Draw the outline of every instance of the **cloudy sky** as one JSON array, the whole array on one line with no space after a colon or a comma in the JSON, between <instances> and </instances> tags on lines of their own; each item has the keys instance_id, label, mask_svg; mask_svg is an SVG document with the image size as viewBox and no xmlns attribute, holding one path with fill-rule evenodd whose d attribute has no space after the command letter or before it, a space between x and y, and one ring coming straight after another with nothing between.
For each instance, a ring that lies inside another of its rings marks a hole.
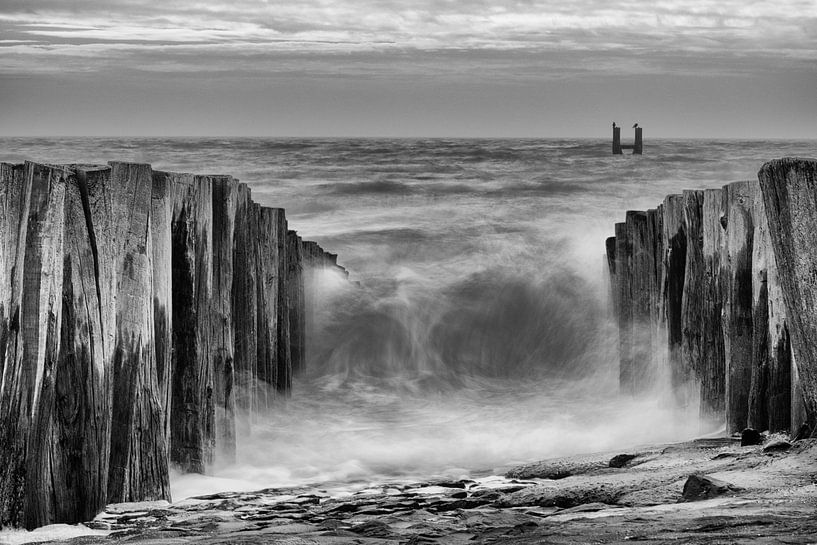
<instances>
[{"instance_id":1,"label":"cloudy sky","mask_svg":"<svg viewBox=\"0 0 817 545\"><path fill-rule=\"evenodd\" d=\"M65 135L472 136L607 136L611 120L627 126L637 120L649 135L681 137L817 138L817 2L813 0L655 0L489 0L235 0L230 2L171 0L1 0L0 5L0 135Z\"/></svg>"}]
</instances>

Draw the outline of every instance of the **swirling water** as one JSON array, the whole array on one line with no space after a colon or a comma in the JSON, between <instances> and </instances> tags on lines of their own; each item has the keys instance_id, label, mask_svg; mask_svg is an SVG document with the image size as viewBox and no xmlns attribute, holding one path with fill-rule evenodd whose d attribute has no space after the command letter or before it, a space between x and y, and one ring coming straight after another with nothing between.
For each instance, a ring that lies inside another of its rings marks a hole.
<instances>
[{"instance_id":1,"label":"swirling water","mask_svg":"<svg viewBox=\"0 0 817 545\"><path fill-rule=\"evenodd\" d=\"M621 398L616 391L617 353L609 322L603 271L604 240L627 210L654 207L666 194L753 178L764 161L781 156L817 156L817 141L648 141L643 156L611 156L609 142L597 140L226 139L208 138L0 139L0 160L63 162L145 161L158 169L231 174L251 185L256 202L286 208L290 227L336 254L364 289L353 289L327 277L324 292L330 295L310 338L308 371L295 382L293 396L263 418L251 437L241 437L238 464L218 466L209 478L174 477L174 497L221 489L246 489L315 483L343 488L365 486L367 482L469 476L549 456L610 449L639 443L686 438L701 432L693 411L680 412L662 403L660 392L639 399Z\"/></svg>"}]
</instances>

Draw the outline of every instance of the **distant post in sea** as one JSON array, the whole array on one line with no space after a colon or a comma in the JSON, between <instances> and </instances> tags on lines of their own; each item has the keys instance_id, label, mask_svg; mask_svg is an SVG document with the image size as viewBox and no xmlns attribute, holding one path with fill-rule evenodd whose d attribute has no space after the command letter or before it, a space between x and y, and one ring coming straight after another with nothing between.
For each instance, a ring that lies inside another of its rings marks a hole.
<instances>
[{"instance_id":1,"label":"distant post in sea","mask_svg":"<svg viewBox=\"0 0 817 545\"><path fill-rule=\"evenodd\" d=\"M632 154L642 154L643 147L642 138L642 128L636 123L633 127L635 131L634 141L633 145L621 145L620 128L613 122L613 133L612 154L623 154L622 150L627 149L633 149Z\"/></svg>"}]
</instances>

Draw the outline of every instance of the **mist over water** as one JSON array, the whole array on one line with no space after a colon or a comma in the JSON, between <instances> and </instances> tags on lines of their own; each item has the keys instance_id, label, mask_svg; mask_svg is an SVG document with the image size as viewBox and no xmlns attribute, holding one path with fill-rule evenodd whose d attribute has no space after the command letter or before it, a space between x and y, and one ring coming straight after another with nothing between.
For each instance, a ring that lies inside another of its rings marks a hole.
<instances>
[{"instance_id":1,"label":"mist over water","mask_svg":"<svg viewBox=\"0 0 817 545\"><path fill-rule=\"evenodd\" d=\"M702 433L694 410L684 414L669 407L661 390L640 400L620 397L617 391L617 342L609 320L603 271L604 242L627 209L654 208L666 194L753 178L764 161L786 155L817 156L817 142L649 141L642 156L612 156L607 140L514 140L0 139L0 160L66 162L134 160L152 163L155 169L231 174L251 185L256 202L286 208L290 227L336 254L362 289L325 274L321 288L328 298L309 337L307 373L296 381L292 395L261 420L253 436L240 439L238 464L216 468L213 477L174 476L174 499L202 492L314 484L342 491L374 482L472 476L547 457L687 438Z\"/></svg>"}]
</instances>

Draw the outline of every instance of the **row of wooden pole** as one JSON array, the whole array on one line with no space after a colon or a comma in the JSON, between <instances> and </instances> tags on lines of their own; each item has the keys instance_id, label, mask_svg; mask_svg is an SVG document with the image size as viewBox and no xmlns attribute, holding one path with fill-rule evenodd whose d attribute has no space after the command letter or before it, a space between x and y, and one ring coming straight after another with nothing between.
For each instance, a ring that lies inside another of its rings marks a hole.
<instances>
[{"instance_id":1,"label":"row of wooden pole","mask_svg":"<svg viewBox=\"0 0 817 545\"><path fill-rule=\"evenodd\" d=\"M305 269L324 265L318 245L311 245L308 259L303 258L303 240L288 228L284 210L254 204L248 187L229 176L203 176L154 171L150 165L114 162L106 166L28 164L0 164L0 524L29 526L89 520L107 503L171 498L168 477L170 462L184 471L205 472L216 457L227 462L235 457L237 435L251 433L253 419L271 408L274 397L290 390L293 372L303 368L305 352Z\"/></svg>"},{"instance_id":2,"label":"row of wooden pole","mask_svg":"<svg viewBox=\"0 0 817 545\"><path fill-rule=\"evenodd\" d=\"M667 379L678 405L698 404L701 417L714 423L725 422L729 433L752 427L760 430L797 432L804 425L813 430L817 405L817 271L817 203L816 161L784 159L764 164L756 180L728 184L721 189L691 190L668 196L655 210L626 212L625 222L616 224L615 235L606 244L614 312L619 331L620 383L622 391L636 395L657 388L661 379Z\"/></svg>"}]
</instances>

